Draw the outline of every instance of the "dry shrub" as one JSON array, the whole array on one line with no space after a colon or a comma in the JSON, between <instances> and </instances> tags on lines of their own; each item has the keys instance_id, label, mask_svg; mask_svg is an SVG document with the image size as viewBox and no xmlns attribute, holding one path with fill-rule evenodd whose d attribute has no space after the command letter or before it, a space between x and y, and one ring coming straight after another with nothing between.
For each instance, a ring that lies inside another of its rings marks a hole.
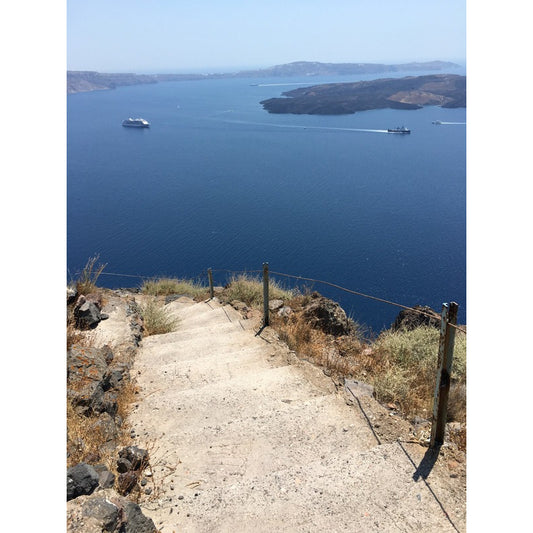
<instances>
[{"instance_id":1,"label":"dry shrub","mask_svg":"<svg viewBox=\"0 0 533 533\"><path fill-rule=\"evenodd\" d=\"M117 393L117 414L123 421L120 426L116 426L117 436L112 446L108 441L102 425L98 424L99 416L95 415L86 416L78 412L71 402L67 400L67 449L68 453L67 462L68 468L89 459L93 464L96 457L99 463L103 463L112 471L116 471L116 449L130 444L129 427L126 421L138 391L137 385L129 379L124 381Z\"/></svg>"},{"instance_id":2,"label":"dry shrub","mask_svg":"<svg viewBox=\"0 0 533 533\"><path fill-rule=\"evenodd\" d=\"M224 299L230 302L236 300L241 301L252 307L260 307L263 303L263 283L262 279L253 277L245 274L240 275L232 278L230 282L226 287L222 295ZM278 282L269 279L269 300L278 299L286 301L292 298L293 295L291 291L283 289Z\"/></svg>"},{"instance_id":3,"label":"dry shrub","mask_svg":"<svg viewBox=\"0 0 533 533\"><path fill-rule=\"evenodd\" d=\"M447 419L450 421L466 422L466 383L462 382L458 383L452 383L450 387L448 402Z\"/></svg>"},{"instance_id":4,"label":"dry shrub","mask_svg":"<svg viewBox=\"0 0 533 533\"><path fill-rule=\"evenodd\" d=\"M155 299L154 299L140 307L143 320L144 332L144 336L169 333L176 330L178 323L178 319L170 314L167 308L162 303Z\"/></svg>"},{"instance_id":5,"label":"dry shrub","mask_svg":"<svg viewBox=\"0 0 533 533\"><path fill-rule=\"evenodd\" d=\"M363 340L362 328L357 328L359 335L336 338L312 328L303 316L303 307L306 303L306 295L300 295L287 302L294 312L287 319L273 315L272 324L289 348L336 373L341 376L365 380L374 386L378 400L385 402L393 402L399 405L404 414L411 416L417 415L425 417L432 411L436 376L439 339L439 330L429 327L420 327L413 330L385 331L371 344ZM452 371L452 385L450 389L448 408L448 420L464 422L466 418L466 336L457 330Z\"/></svg>"},{"instance_id":6,"label":"dry shrub","mask_svg":"<svg viewBox=\"0 0 533 533\"><path fill-rule=\"evenodd\" d=\"M128 428L125 422L130 412L132 404L136 401L139 390L137 384L129 379L124 381L118 393L117 402L117 414L123 422L121 430L126 431Z\"/></svg>"},{"instance_id":7,"label":"dry shrub","mask_svg":"<svg viewBox=\"0 0 533 533\"><path fill-rule=\"evenodd\" d=\"M72 321L67 321L67 350L68 350L75 345L87 346L88 342L86 337L83 332L77 329Z\"/></svg>"},{"instance_id":8,"label":"dry shrub","mask_svg":"<svg viewBox=\"0 0 533 533\"><path fill-rule=\"evenodd\" d=\"M406 415L425 415L432 410L434 390L436 381L439 338L439 331L434 328L423 326L412 330L384 331L374 343L372 358L376 363L374 367L369 366L369 370L377 396L381 401L398 403ZM455 384L450 392L449 413L448 420L458 420L466 410L466 396L464 387L466 378L466 343L464 334L457 332L452 371L452 379Z\"/></svg>"},{"instance_id":9,"label":"dry shrub","mask_svg":"<svg viewBox=\"0 0 533 533\"><path fill-rule=\"evenodd\" d=\"M103 270L104 270L107 264L96 264L99 259L99 255L89 258L76 283L76 288L79 294L87 294L95 292L96 288L96 283Z\"/></svg>"},{"instance_id":10,"label":"dry shrub","mask_svg":"<svg viewBox=\"0 0 533 533\"><path fill-rule=\"evenodd\" d=\"M285 319L275 315L272 321L272 325L277 331L281 340L285 342L291 350L332 372L346 377L353 376L358 372L359 366L357 359L365 344L356 336L336 338L312 327L303 315L302 306L305 302L305 296L299 295L287 303L294 311L289 317Z\"/></svg>"},{"instance_id":11,"label":"dry shrub","mask_svg":"<svg viewBox=\"0 0 533 533\"><path fill-rule=\"evenodd\" d=\"M144 283L141 289L144 294L155 296L172 295L178 294L196 298L208 295L208 289L200 284L191 280L184 280L168 278L160 278L144 282Z\"/></svg>"},{"instance_id":12,"label":"dry shrub","mask_svg":"<svg viewBox=\"0 0 533 533\"><path fill-rule=\"evenodd\" d=\"M81 462L89 462L93 463L97 462L105 464L111 471L114 467L113 448L106 446L106 436L102 427L96 423L98 422L98 416L86 416L77 412L75 408L70 401L67 401L67 467L73 466Z\"/></svg>"},{"instance_id":13,"label":"dry shrub","mask_svg":"<svg viewBox=\"0 0 533 533\"><path fill-rule=\"evenodd\" d=\"M467 429L466 424L462 424L459 429L450 431L449 436L449 440L456 445L458 449L462 451L466 451L467 447Z\"/></svg>"}]
</instances>

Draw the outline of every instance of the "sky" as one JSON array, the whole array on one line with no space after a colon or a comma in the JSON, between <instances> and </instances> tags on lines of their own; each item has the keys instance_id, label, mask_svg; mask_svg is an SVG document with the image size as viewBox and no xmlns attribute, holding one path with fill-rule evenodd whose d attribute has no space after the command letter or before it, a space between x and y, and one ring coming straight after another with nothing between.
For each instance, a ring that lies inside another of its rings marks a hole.
<instances>
[{"instance_id":1,"label":"sky","mask_svg":"<svg viewBox=\"0 0 533 533\"><path fill-rule=\"evenodd\" d=\"M102 72L131 72L140 73L232 71L247 68L259 68L296 61L345 62L399 62L433 60L466 61L466 0L373 0L271 0L267 1L223 0L180 1L176 0L66 0L67 69L72 70L94 70Z\"/></svg>"}]
</instances>

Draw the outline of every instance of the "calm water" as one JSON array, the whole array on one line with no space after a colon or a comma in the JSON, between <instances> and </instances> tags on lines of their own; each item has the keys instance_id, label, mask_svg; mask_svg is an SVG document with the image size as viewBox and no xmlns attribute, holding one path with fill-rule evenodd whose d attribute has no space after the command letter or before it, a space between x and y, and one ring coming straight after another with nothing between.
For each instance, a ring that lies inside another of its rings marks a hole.
<instances>
[{"instance_id":1,"label":"calm water","mask_svg":"<svg viewBox=\"0 0 533 533\"><path fill-rule=\"evenodd\" d=\"M279 84L351 81L365 77L326 78L282 80L249 79L170 82L68 96L68 177L67 222L68 270L74 276L83 268L88 258L98 253L107 266L104 272L148 276L198 277L207 269L256 270L267 260L272 271L320 279L405 305L424 304L440 310L442 302L458 301L462 323L466 318L466 110L431 107L415 111L377 110L342 116L271 115L262 109L258 102L300 85ZM356 320L377 331L390 325L400 309L317 284L312 288L337 301ZM99 284L110 287L136 286L141 279L108 275L101 276ZM149 130L121 128L122 119L139 115L152 123ZM410 127L412 135L397 135L356 129L381 130L400 125ZM216 273L215 282L224 283L226 274ZM433 120L461 123L435 126Z\"/></svg>"}]
</instances>

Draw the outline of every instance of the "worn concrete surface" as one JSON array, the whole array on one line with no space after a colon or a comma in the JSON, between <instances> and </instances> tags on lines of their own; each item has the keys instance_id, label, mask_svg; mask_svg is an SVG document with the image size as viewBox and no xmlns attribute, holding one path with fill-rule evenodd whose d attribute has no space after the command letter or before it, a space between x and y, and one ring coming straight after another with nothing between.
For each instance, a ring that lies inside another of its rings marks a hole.
<instances>
[{"instance_id":1,"label":"worn concrete surface","mask_svg":"<svg viewBox=\"0 0 533 533\"><path fill-rule=\"evenodd\" d=\"M366 397L363 402L346 402L346 395L320 369L295 357L268 327L258 335L259 325L215 300L198 304L185 297L166 306L180 319L178 329L173 333L144 338L137 353L132 373L140 387L139 398L128 421L136 434L134 443L150 450L151 466L144 474L150 494L143 493L139 505L163 532L375 532L414 531L433 532L465 531L465 496L461 486L423 446L398 440L379 444L368 414L374 400ZM105 328L112 328L113 315Z\"/></svg>"}]
</instances>

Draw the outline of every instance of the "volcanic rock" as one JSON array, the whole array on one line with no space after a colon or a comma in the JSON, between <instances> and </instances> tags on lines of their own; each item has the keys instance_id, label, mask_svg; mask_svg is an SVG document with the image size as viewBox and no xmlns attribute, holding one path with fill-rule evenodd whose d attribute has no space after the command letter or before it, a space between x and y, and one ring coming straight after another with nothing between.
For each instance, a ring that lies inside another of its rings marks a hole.
<instances>
[{"instance_id":1,"label":"volcanic rock","mask_svg":"<svg viewBox=\"0 0 533 533\"><path fill-rule=\"evenodd\" d=\"M440 316L428 306L415 306L411 309L405 309L400 312L391 327L392 331L397 331L401 329L408 330L409 331L421 326L427 326L434 327L438 329L440 328Z\"/></svg>"},{"instance_id":2,"label":"volcanic rock","mask_svg":"<svg viewBox=\"0 0 533 533\"><path fill-rule=\"evenodd\" d=\"M338 303L321 296L317 293L313 293L311 303L306 306L303 315L313 328L322 330L326 333L336 336L349 335L355 331L355 326L352 320L347 317L345 312Z\"/></svg>"},{"instance_id":3,"label":"volcanic rock","mask_svg":"<svg viewBox=\"0 0 533 533\"><path fill-rule=\"evenodd\" d=\"M85 463L80 463L67 470L67 501L82 495L90 494L95 490L99 483L99 477L97 472L92 466Z\"/></svg>"}]
</instances>

